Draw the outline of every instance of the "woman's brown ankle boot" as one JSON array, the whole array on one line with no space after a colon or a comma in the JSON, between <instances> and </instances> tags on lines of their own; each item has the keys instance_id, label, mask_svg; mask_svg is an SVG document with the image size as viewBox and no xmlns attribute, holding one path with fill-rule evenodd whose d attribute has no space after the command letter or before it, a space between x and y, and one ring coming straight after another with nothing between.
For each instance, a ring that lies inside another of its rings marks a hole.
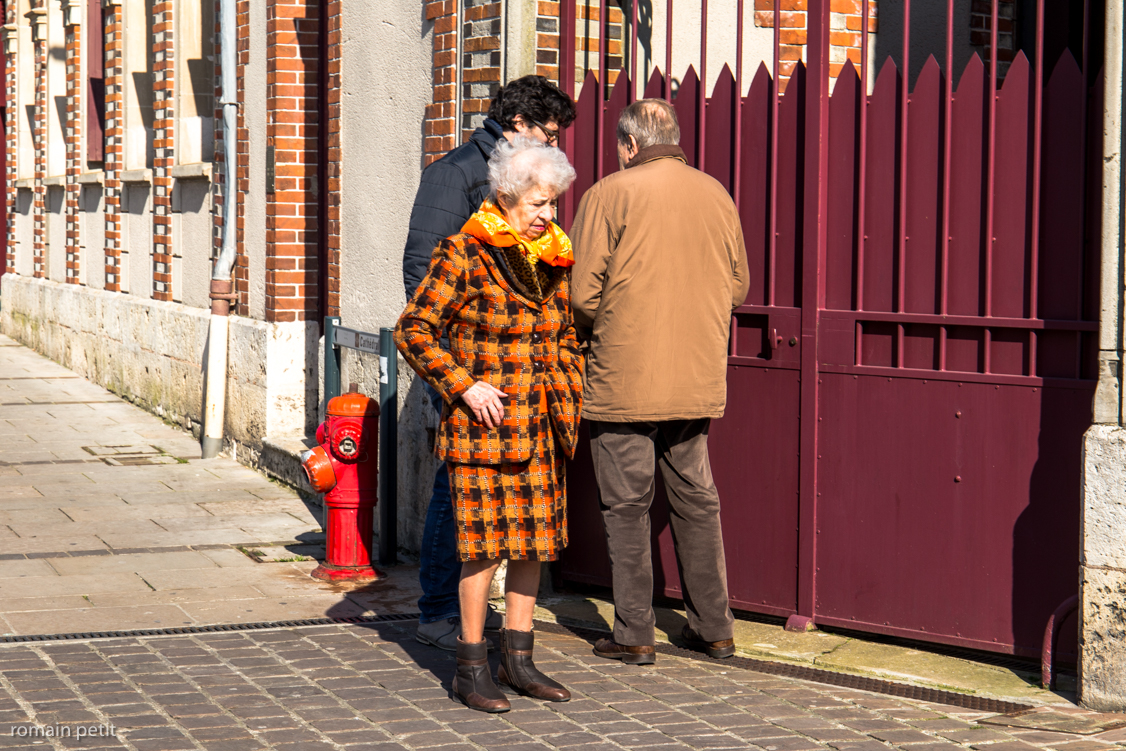
<instances>
[{"instance_id":1,"label":"woman's brown ankle boot","mask_svg":"<svg viewBox=\"0 0 1126 751\"><path fill-rule=\"evenodd\" d=\"M570 692L562 685L541 673L533 663L534 634L530 631L517 631L504 628L501 632L501 662L498 672L498 681L511 687L522 694L554 702L565 702L571 700Z\"/></svg>"},{"instance_id":2,"label":"woman's brown ankle boot","mask_svg":"<svg viewBox=\"0 0 1126 751\"><path fill-rule=\"evenodd\" d=\"M457 666L453 684L453 694L471 709L492 713L507 712L511 707L509 701L493 681L488 663L487 650L488 645L486 639L476 643L466 643L459 637L457 641Z\"/></svg>"}]
</instances>

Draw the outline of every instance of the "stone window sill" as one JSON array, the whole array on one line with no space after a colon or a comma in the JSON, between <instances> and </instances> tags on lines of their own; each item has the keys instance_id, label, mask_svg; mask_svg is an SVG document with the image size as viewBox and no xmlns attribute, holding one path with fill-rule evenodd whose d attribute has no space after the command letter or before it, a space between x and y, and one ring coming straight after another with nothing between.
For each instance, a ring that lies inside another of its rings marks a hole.
<instances>
[{"instance_id":1,"label":"stone window sill","mask_svg":"<svg viewBox=\"0 0 1126 751\"><path fill-rule=\"evenodd\" d=\"M56 176L44 178L42 182L45 187L64 187L66 180L65 176Z\"/></svg>"},{"instance_id":2,"label":"stone window sill","mask_svg":"<svg viewBox=\"0 0 1126 751\"><path fill-rule=\"evenodd\" d=\"M15 181L15 187L18 189L34 189L34 178L22 178Z\"/></svg>"},{"instance_id":3,"label":"stone window sill","mask_svg":"<svg viewBox=\"0 0 1126 751\"><path fill-rule=\"evenodd\" d=\"M174 179L183 180L190 180L197 179L211 181L213 168L211 163L191 163L187 164L174 165L171 169L171 175Z\"/></svg>"},{"instance_id":4,"label":"stone window sill","mask_svg":"<svg viewBox=\"0 0 1126 751\"><path fill-rule=\"evenodd\" d=\"M140 183L151 184L152 180L152 169L135 169L133 170L126 170L119 173L119 179L124 183Z\"/></svg>"},{"instance_id":5,"label":"stone window sill","mask_svg":"<svg viewBox=\"0 0 1126 751\"><path fill-rule=\"evenodd\" d=\"M104 181L104 171L93 171L80 174L77 178L77 182L80 184L96 184L101 185Z\"/></svg>"}]
</instances>

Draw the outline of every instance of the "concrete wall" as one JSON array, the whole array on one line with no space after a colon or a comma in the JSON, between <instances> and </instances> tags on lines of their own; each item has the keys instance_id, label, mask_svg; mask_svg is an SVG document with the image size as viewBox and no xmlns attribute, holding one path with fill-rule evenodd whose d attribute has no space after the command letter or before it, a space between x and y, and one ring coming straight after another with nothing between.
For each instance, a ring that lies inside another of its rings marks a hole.
<instances>
[{"instance_id":1,"label":"concrete wall","mask_svg":"<svg viewBox=\"0 0 1126 751\"><path fill-rule=\"evenodd\" d=\"M344 3L342 48L341 137L343 172L341 190L341 315L344 326L370 331L394 325L405 304L401 267L409 216L422 168L422 124L426 106L431 100L431 24L424 22L422 6L415 3ZM423 408L413 373L400 359L401 417L399 431L399 543L405 549L417 551L436 464L429 454L421 415ZM378 393L378 363L369 356L350 356L346 360L342 383L359 382L368 394Z\"/></svg>"}]
</instances>

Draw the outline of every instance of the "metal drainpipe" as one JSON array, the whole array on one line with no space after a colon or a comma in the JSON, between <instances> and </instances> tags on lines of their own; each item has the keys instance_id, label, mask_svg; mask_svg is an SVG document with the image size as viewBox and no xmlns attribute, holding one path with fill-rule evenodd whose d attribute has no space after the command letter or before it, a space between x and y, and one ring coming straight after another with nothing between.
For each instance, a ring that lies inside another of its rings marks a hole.
<instances>
[{"instance_id":1,"label":"metal drainpipe","mask_svg":"<svg viewBox=\"0 0 1126 751\"><path fill-rule=\"evenodd\" d=\"M224 171L223 221L220 252L214 264L210 289L211 309L206 368L206 385L202 442L202 458L214 458L223 447L228 355L229 308L234 300L232 274L237 252L236 238L237 196L236 178L237 150L237 116L236 23L235 0L219 0L221 7L220 23L221 65L221 103L223 113Z\"/></svg>"}]
</instances>

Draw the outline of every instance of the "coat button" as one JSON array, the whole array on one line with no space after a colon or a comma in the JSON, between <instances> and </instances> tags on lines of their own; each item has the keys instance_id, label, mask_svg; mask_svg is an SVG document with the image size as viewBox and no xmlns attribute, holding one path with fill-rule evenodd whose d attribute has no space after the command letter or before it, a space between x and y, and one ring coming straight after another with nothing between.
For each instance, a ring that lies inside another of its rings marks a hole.
<instances>
[{"instance_id":1,"label":"coat button","mask_svg":"<svg viewBox=\"0 0 1126 751\"><path fill-rule=\"evenodd\" d=\"M533 367L536 372L542 372L544 368L543 363L539 361L534 361Z\"/></svg>"},{"instance_id":2,"label":"coat button","mask_svg":"<svg viewBox=\"0 0 1126 751\"><path fill-rule=\"evenodd\" d=\"M535 342L540 342L542 338L540 334L541 333L535 332L532 336L532 341Z\"/></svg>"}]
</instances>

